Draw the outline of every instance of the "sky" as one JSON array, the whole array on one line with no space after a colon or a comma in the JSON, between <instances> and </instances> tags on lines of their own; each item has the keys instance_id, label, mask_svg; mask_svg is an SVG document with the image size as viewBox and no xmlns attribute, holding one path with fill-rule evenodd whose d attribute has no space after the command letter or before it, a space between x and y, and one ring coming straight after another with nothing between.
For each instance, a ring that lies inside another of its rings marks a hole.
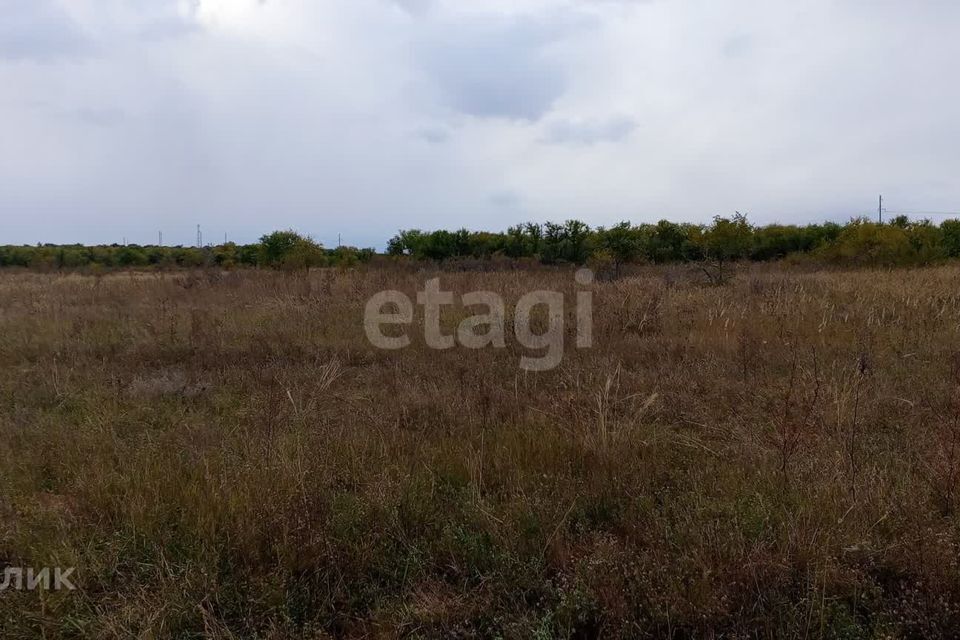
<instances>
[{"instance_id":1,"label":"sky","mask_svg":"<svg viewBox=\"0 0 960 640\"><path fill-rule=\"evenodd\" d=\"M460 228L500 230L519 222L579 218L594 226L667 220L701 222L740 211L756 224L840 220L875 211L881 192L890 211L960 211L960 37L960 3L949 0L218 0L0 0L0 243L145 243L194 244L199 223L206 241L250 242L274 229L294 229L323 243L381 247L400 229Z\"/></svg>"}]
</instances>

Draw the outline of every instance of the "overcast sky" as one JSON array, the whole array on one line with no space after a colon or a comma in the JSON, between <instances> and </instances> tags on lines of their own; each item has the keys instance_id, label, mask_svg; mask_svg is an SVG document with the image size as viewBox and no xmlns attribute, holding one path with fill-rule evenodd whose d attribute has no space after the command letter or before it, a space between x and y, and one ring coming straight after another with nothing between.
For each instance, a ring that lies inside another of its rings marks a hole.
<instances>
[{"instance_id":1,"label":"overcast sky","mask_svg":"<svg viewBox=\"0 0 960 640\"><path fill-rule=\"evenodd\" d=\"M960 206L960 3L949 0L228 0L0 0L0 243L156 241L158 229L168 244L193 242L198 222L209 240L251 241L274 228L293 228L324 242L380 247L400 228L503 228L517 221L580 218L593 225L670 219L702 222L739 209L757 223L841 220L872 210L881 191L892 209L955 211Z\"/></svg>"}]
</instances>

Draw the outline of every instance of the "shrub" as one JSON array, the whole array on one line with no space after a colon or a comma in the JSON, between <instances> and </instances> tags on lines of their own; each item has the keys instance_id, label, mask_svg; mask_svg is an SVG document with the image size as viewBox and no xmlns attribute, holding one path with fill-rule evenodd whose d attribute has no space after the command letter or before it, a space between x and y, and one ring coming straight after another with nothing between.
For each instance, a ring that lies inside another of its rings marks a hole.
<instances>
[{"instance_id":1,"label":"shrub","mask_svg":"<svg viewBox=\"0 0 960 640\"><path fill-rule=\"evenodd\" d=\"M262 237L260 241L259 265L287 269L303 269L321 265L325 263L325 256L321 245L309 238L304 237L293 231L277 231Z\"/></svg>"},{"instance_id":2,"label":"shrub","mask_svg":"<svg viewBox=\"0 0 960 640\"><path fill-rule=\"evenodd\" d=\"M844 227L836 241L821 248L818 255L829 263L868 266L888 266L909 264L916 261L916 252L910 241L908 231L899 226L877 224L864 219L855 219Z\"/></svg>"}]
</instances>

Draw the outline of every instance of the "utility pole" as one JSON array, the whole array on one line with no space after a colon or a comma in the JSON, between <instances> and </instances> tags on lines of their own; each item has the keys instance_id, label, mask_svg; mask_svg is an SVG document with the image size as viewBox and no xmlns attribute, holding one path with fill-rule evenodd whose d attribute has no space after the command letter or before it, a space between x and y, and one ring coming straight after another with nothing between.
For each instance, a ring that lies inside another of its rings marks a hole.
<instances>
[{"instance_id":1,"label":"utility pole","mask_svg":"<svg viewBox=\"0 0 960 640\"><path fill-rule=\"evenodd\" d=\"M158 231L158 246L162 247L163 246L163 242L162 231Z\"/></svg>"},{"instance_id":2,"label":"utility pole","mask_svg":"<svg viewBox=\"0 0 960 640\"><path fill-rule=\"evenodd\" d=\"M341 243L341 235L342 234L338 233L338 245L337 243L338 248L342 246Z\"/></svg>"},{"instance_id":3,"label":"utility pole","mask_svg":"<svg viewBox=\"0 0 960 640\"><path fill-rule=\"evenodd\" d=\"M198 248L202 248L202 235L201 228L200 224L197 224L197 238L196 242Z\"/></svg>"},{"instance_id":4,"label":"utility pole","mask_svg":"<svg viewBox=\"0 0 960 640\"><path fill-rule=\"evenodd\" d=\"M883 200L882 195L879 196L878 215L878 220L879 224L883 224L882 210L883 212Z\"/></svg>"}]
</instances>

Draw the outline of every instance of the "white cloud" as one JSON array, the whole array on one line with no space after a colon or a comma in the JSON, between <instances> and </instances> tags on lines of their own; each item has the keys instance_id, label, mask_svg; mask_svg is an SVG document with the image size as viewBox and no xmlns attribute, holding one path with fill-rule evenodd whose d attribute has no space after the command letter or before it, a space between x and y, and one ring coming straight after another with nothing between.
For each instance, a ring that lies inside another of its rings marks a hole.
<instances>
[{"instance_id":1,"label":"white cloud","mask_svg":"<svg viewBox=\"0 0 960 640\"><path fill-rule=\"evenodd\" d=\"M960 6L945 3L733 1L497 0L481 3L450 0L38 0L11 4L0 28L0 126L0 242L151 240L162 227L165 237L189 242L199 221L213 238L223 232L247 241L274 227L296 227L330 243L341 232L347 242L381 245L399 226L501 228L522 219L582 218L593 224L666 217L707 220L715 213L747 210L757 221L841 218L869 209L879 190L901 207L957 208L960 188L953 174L960 157L960 132L953 109L960 93L951 71L959 52Z\"/></svg>"},{"instance_id":2,"label":"white cloud","mask_svg":"<svg viewBox=\"0 0 960 640\"><path fill-rule=\"evenodd\" d=\"M632 118L624 116L614 116L609 118L601 120L580 119L576 120L560 120L549 125L545 142L559 144L588 145L606 142L614 143L623 141L636 129L637 124Z\"/></svg>"}]
</instances>

